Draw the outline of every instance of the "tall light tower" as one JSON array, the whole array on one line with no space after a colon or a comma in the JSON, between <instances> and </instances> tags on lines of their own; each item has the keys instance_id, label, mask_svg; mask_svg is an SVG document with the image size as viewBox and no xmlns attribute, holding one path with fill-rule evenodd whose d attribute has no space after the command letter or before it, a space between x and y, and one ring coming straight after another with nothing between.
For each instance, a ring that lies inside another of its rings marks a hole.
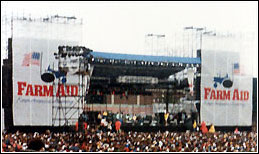
<instances>
[{"instance_id":1,"label":"tall light tower","mask_svg":"<svg viewBox=\"0 0 259 154\"><path fill-rule=\"evenodd\" d=\"M154 41L154 39L155 37L157 41L156 45L157 47L156 52L156 56L157 56L159 51L158 44L159 46L159 41L161 38L165 38L165 35L163 34L147 34L146 37L152 37L152 45L151 43L152 49L152 55L154 55L153 51L154 47L153 49L154 45L153 46ZM164 49L165 51L165 48Z\"/></svg>"},{"instance_id":2,"label":"tall light tower","mask_svg":"<svg viewBox=\"0 0 259 154\"><path fill-rule=\"evenodd\" d=\"M193 33L194 29L193 26L189 26L191 27L184 27L184 30L191 30L192 32L192 36L191 34L192 40L192 50L191 48L192 52L191 56L193 57ZM188 34L188 54L189 52L189 32Z\"/></svg>"},{"instance_id":3,"label":"tall light tower","mask_svg":"<svg viewBox=\"0 0 259 154\"><path fill-rule=\"evenodd\" d=\"M203 35L207 35L216 36L216 33L212 31L206 31L206 27L196 27L190 26L188 27L184 27L184 30L192 30L192 35L194 30L195 32L196 30L196 37L199 33L200 37L199 39L200 39L199 43L200 41L200 48L195 50L197 50L198 53L198 51L201 52L202 48L202 39ZM193 54L193 40L192 43L192 57L194 57ZM192 37L193 39L193 36Z\"/></svg>"}]
</instances>

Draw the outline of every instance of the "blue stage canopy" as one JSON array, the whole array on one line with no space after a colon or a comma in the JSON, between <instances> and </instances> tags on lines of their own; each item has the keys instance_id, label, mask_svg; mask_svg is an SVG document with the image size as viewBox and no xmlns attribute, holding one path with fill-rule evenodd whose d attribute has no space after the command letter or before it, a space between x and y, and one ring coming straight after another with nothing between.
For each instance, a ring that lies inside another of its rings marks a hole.
<instances>
[{"instance_id":1,"label":"blue stage canopy","mask_svg":"<svg viewBox=\"0 0 259 154\"><path fill-rule=\"evenodd\" d=\"M201 64L201 59L199 58L180 57L175 57L163 56L159 56L141 55L130 54L114 53L103 52L95 51L94 51L90 54L92 54L94 58L114 59L123 60L130 60L143 61L160 62L171 62L178 63L195 64Z\"/></svg>"}]
</instances>

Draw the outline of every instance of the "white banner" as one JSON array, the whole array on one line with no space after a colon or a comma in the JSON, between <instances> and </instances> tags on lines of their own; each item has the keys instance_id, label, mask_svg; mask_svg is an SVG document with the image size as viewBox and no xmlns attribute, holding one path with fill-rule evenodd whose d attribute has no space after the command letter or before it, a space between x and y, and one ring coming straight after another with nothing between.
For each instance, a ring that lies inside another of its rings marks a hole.
<instances>
[{"instance_id":1,"label":"white banner","mask_svg":"<svg viewBox=\"0 0 259 154\"><path fill-rule=\"evenodd\" d=\"M72 96L77 96L82 93L80 87L78 87L78 75L66 75L66 84L58 86L58 78L55 79L55 84L43 82L41 79L41 74L40 70L42 67L42 74L46 71L48 67L54 70L58 70L58 60L54 58L54 54L58 49L58 45L78 45L77 42L70 42L58 40L19 38L14 38L13 41L13 119L14 125L48 126L55 125L53 126L62 125L65 123L65 117L72 120L66 121L71 125L77 121L78 114L82 112L81 107L82 104L78 102L79 97L69 97ZM57 109L62 106L62 111ZM67 97L57 97L60 96L69 96Z\"/></svg>"},{"instance_id":2,"label":"white banner","mask_svg":"<svg viewBox=\"0 0 259 154\"><path fill-rule=\"evenodd\" d=\"M194 77L194 73L195 73L194 69L191 69L191 68L187 70L187 77L190 90L190 93L192 97L193 95L193 91L194 87L193 83Z\"/></svg>"},{"instance_id":3,"label":"white banner","mask_svg":"<svg viewBox=\"0 0 259 154\"><path fill-rule=\"evenodd\" d=\"M149 84L158 84L158 78L153 77L139 76L120 76L117 78L117 82L122 83L134 83Z\"/></svg>"},{"instance_id":4,"label":"white banner","mask_svg":"<svg viewBox=\"0 0 259 154\"><path fill-rule=\"evenodd\" d=\"M213 124L216 126L252 126L252 77L250 76L241 75L240 68L240 62L239 53L228 52L203 51L202 55L201 88L201 121L204 121L208 124Z\"/></svg>"}]
</instances>

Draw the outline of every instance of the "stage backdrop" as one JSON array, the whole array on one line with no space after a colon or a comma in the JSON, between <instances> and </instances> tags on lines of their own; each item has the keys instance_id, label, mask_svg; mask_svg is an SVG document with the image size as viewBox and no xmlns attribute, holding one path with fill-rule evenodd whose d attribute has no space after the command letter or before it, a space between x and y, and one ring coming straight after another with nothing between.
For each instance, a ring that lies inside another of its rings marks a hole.
<instances>
[{"instance_id":1,"label":"stage backdrop","mask_svg":"<svg viewBox=\"0 0 259 154\"><path fill-rule=\"evenodd\" d=\"M203 51L202 56L201 85L201 121L204 121L208 124L213 124L216 126L252 126L252 77L246 75L241 72L240 65L241 67L239 53L232 52Z\"/></svg>"},{"instance_id":2,"label":"stage backdrop","mask_svg":"<svg viewBox=\"0 0 259 154\"><path fill-rule=\"evenodd\" d=\"M41 73L44 73L48 66L57 71L58 61L54 57L54 52L58 52L58 45L78 45L77 42L70 42L59 40L24 38L14 38L13 41L13 120L15 126L20 125L39 126L64 125L65 120L58 121L59 118L64 119L64 117L68 117L73 120L67 121L70 125L76 123L79 112L82 112L81 105L79 107L77 101L78 97L61 97L61 105L59 102L58 96L78 96L80 92L80 88L78 86L78 81L79 79L77 75L68 75L66 84L59 87L58 91L58 79L55 80L55 86L51 83L46 83L41 80ZM56 108L60 105L64 107L68 108L60 111ZM79 111L77 107L81 108Z\"/></svg>"}]
</instances>

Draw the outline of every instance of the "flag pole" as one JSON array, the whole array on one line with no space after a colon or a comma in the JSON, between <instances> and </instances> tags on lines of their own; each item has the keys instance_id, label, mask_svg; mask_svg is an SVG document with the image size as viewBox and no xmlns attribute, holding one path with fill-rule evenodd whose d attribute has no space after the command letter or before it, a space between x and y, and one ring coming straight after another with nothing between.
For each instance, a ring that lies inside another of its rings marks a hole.
<instances>
[{"instance_id":1,"label":"flag pole","mask_svg":"<svg viewBox=\"0 0 259 154\"><path fill-rule=\"evenodd\" d=\"M41 52L40 57L40 76L42 73L42 60L43 52Z\"/></svg>"}]
</instances>

